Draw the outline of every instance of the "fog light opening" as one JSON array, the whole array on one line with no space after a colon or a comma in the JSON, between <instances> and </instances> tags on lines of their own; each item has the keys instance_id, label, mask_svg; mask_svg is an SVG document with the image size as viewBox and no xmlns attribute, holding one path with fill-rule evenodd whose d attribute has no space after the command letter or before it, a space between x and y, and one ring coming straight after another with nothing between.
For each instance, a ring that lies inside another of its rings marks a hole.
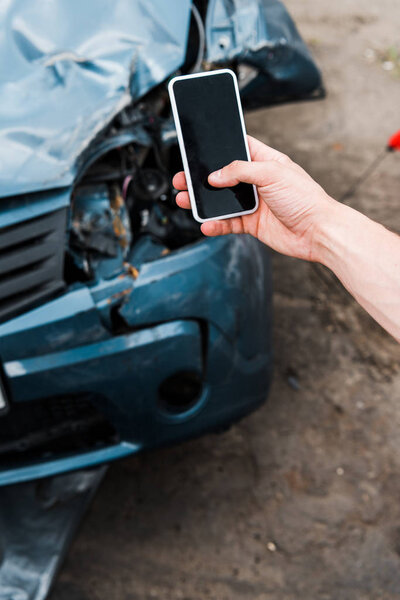
<instances>
[{"instance_id":1,"label":"fog light opening","mask_svg":"<svg viewBox=\"0 0 400 600\"><path fill-rule=\"evenodd\" d=\"M188 411L195 406L201 396L203 386L201 376L197 371L179 371L164 380L159 387L159 404L161 409L173 415L179 415Z\"/></svg>"}]
</instances>

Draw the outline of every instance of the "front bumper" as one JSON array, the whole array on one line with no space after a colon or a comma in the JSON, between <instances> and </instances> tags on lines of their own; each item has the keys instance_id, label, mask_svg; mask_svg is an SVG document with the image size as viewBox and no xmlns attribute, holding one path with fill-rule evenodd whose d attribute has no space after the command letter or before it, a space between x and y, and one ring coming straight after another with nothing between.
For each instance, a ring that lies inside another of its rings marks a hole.
<instances>
[{"instance_id":1,"label":"front bumper","mask_svg":"<svg viewBox=\"0 0 400 600\"><path fill-rule=\"evenodd\" d=\"M271 373L271 283L268 253L262 245L249 236L227 236L222 238L206 239L165 256L146 262L145 254L135 263L135 250L129 260L140 271L137 277L121 276L92 286L76 285L54 300L0 325L0 355L2 360L4 384L10 398L10 413L0 419L0 441L7 419L7 428L16 414L38 401L57 402L58 398L85 395L115 431L114 442L91 447L40 454L21 450L0 462L0 484L22 481L111 460L139 450L170 443L224 427L252 410L266 399ZM200 383L199 392L194 401L176 411L170 411L160 399L160 389L164 382L180 373L194 373Z\"/></svg>"}]
</instances>

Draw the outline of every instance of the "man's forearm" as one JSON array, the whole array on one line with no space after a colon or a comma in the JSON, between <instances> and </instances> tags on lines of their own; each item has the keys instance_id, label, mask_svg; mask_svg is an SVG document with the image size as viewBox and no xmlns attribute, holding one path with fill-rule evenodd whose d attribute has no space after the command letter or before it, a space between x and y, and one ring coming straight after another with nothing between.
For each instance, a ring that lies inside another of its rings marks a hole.
<instances>
[{"instance_id":1,"label":"man's forearm","mask_svg":"<svg viewBox=\"0 0 400 600\"><path fill-rule=\"evenodd\" d=\"M400 342L400 237L350 207L335 202L329 210L324 221L318 229L315 236L315 259L331 269L357 301L391 334Z\"/></svg>"}]
</instances>

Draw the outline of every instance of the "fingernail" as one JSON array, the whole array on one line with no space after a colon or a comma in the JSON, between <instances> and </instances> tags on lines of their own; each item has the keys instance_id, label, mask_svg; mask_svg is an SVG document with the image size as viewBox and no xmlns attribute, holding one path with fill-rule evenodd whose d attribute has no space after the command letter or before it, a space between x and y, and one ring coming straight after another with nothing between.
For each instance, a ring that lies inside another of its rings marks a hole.
<instances>
[{"instance_id":1,"label":"fingernail","mask_svg":"<svg viewBox=\"0 0 400 600\"><path fill-rule=\"evenodd\" d=\"M209 178L215 181L216 180L220 178L221 178L222 173L222 169L220 169L217 171L212 172L209 176Z\"/></svg>"}]
</instances>

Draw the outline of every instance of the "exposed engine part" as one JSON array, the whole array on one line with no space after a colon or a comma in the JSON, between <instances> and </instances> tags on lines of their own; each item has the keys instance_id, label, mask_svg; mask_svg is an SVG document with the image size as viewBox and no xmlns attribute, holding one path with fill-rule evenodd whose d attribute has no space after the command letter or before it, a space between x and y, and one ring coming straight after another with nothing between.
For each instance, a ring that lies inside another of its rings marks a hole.
<instances>
[{"instance_id":1,"label":"exposed engine part","mask_svg":"<svg viewBox=\"0 0 400 600\"><path fill-rule=\"evenodd\" d=\"M118 273L125 273L124 263L136 264L130 260L139 239L148 238L153 241L158 252L173 250L195 241L201 236L199 225L194 221L190 212L178 208L175 202L176 191L172 186L172 175L182 168L176 132L167 101L167 95L155 89L146 97L146 101L125 107L86 151L81 160L73 202L70 242L66 258L65 278L68 282L81 281L97 281L107 279ZM201 29L201 18L194 7L192 23L197 35L192 54L188 58L193 69L197 66L204 52L204 33Z\"/></svg>"},{"instance_id":2,"label":"exposed engine part","mask_svg":"<svg viewBox=\"0 0 400 600\"><path fill-rule=\"evenodd\" d=\"M177 145L178 141L177 139L177 135L174 122L172 118L166 119L161 123L160 130L160 140L165 148L169 147L173 145Z\"/></svg>"},{"instance_id":3,"label":"exposed engine part","mask_svg":"<svg viewBox=\"0 0 400 600\"><path fill-rule=\"evenodd\" d=\"M187 211L177 210L172 209L168 206L157 202L149 214L148 222L145 229L149 233L157 239L163 242L169 249L176 249L186 244L195 242L201 236L200 226L194 219L188 216Z\"/></svg>"},{"instance_id":4,"label":"exposed engine part","mask_svg":"<svg viewBox=\"0 0 400 600\"><path fill-rule=\"evenodd\" d=\"M138 170L136 177L132 178L131 189L131 193L135 202L137 198L142 201L154 201L159 199L166 200L166 195L169 189L169 183L167 177L161 170L154 168L146 168Z\"/></svg>"},{"instance_id":5,"label":"exposed engine part","mask_svg":"<svg viewBox=\"0 0 400 600\"><path fill-rule=\"evenodd\" d=\"M87 151L73 200L73 210L70 237L69 255L67 261L70 281L107 279L119 271L124 272L124 265L139 239L150 236L162 249L172 250L197 240L201 235L200 228L189 212L179 209L175 202L176 191L172 186L172 175L182 168L175 127L169 113L166 117L162 116L164 104L158 97L158 102L126 108L115 119L94 146Z\"/></svg>"},{"instance_id":6,"label":"exposed engine part","mask_svg":"<svg viewBox=\"0 0 400 600\"><path fill-rule=\"evenodd\" d=\"M200 234L199 224L188 213L177 208L175 202L176 191L172 189L171 184L165 172L153 167L138 170L135 176L125 180L123 188L125 192L127 205L130 207L132 228L135 237L139 234L149 234L154 238L170 249L176 249L199 238Z\"/></svg>"},{"instance_id":7,"label":"exposed engine part","mask_svg":"<svg viewBox=\"0 0 400 600\"><path fill-rule=\"evenodd\" d=\"M107 278L121 268L130 248L132 240L130 217L119 187L115 184L110 187L104 184L84 186L76 190L74 194L70 244L78 265L87 275L97 278Z\"/></svg>"}]
</instances>

